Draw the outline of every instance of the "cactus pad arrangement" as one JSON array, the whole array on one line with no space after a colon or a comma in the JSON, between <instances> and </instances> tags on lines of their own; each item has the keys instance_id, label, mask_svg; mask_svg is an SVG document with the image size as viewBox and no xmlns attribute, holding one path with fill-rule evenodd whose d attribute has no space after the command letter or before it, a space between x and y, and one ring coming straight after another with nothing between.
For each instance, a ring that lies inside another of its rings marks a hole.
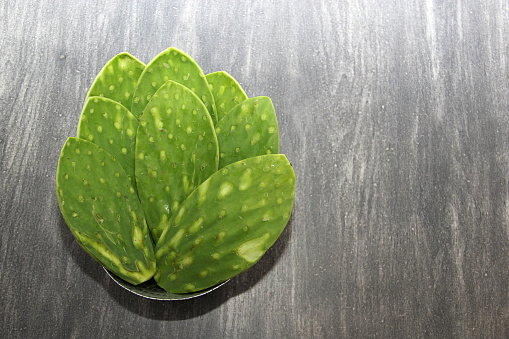
<instances>
[{"instance_id":1,"label":"cactus pad arrangement","mask_svg":"<svg viewBox=\"0 0 509 339\"><path fill-rule=\"evenodd\" d=\"M108 270L127 282L136 285L154 279L158 286L170 293L186 293L199 291L212 287L237 275L255 264L277 239L287 224L292 211L295 191L295 174L287 158L279 152L279 131L274 107L269 97L248 97L237 81L225 71L205 75L196 62L184 52L172 47L162 52L146 65L128 53L121 53L110 60L95 79L88 94L80 117L77 137L69 137L61 150L56 177L56 191L61 212L75 239L88 254Z\"/></svg>"}]
</instances>

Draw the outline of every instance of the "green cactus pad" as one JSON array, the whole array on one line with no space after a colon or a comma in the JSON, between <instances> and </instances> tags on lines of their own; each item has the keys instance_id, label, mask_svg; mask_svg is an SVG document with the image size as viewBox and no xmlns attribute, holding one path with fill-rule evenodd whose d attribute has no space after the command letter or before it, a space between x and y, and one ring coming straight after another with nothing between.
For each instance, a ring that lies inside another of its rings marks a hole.
<instances>
[{"instance_id":1,"label":"green cactus pad","mask_svg":"<svg viewBox=\"0 0 509 339\"><path fill-rule=\"evenodd\" d=\"M206 75L206 79L209 84L215 103L217 111L218 120L220 120L235 106L248 98L246 94L240 85L232 76L225 72L219 71Z\"/></svg>"},{"instance_id":2,"label":"green cactus pad","mask_svg":"<svg viewBox=\"0 0 509 339\"><path fill-rule=\"evenodd\" d=\"M220 149L220 168L237 161L259 155L268 154L275 154L279 153L279 135L277 119L271 99L267 97L254 97L246 100L232 109L216 126L216 132Z\"/></svg>"},{"instance_id":3,"label":"green cactus pad","mask_svg":"<svg viewBox=\"0 0 509 339\"><path fill-rule=\"evenodd\" d=\"M132 184L135 185L134 173L134 155L136 139L136 134L138 127L138 120L123 106L117 102L107 98L97 97L90 97L87 101L82 112L78 128L78 138L84 139L92 142L103 148L115 157L117 161L121 164Z\"/></svg>"},{"instance_id":4,"label":"green cactus pad","mask_svg":"<svg viewBox=\"0 0 509 339\"><path fill-rule=\"evenodd\" d=\"M173 47L164 51L154 58L146 67L139 79L133 100L131 112L137 117L142 113L155 92L167 81L171 80L181 84L190 89L196 94L205 105L215 125L217 119L216 108L213 97L203 72L196 62L188 55L182 51Z\"/></svg>"},{"instance_id":5,"label":"green cactus pad","mask_svg":"<svg viewBox=\"0 0 509 339\"><path fill-rule=\"evenodd\" d=\"M193 292L213 286L238 274L252 266L278 238L288 222L293 206L295 187L295 174L290 164L284 155L274 154L250 158L232 164L218 171L191 193L168 223L171 227L164 231L156 245L157 272L154 277L159 286L172 293Z\"/></svg>"},{"instance_id":6,"label":"green cactus pad","mask_svg":"<svg viewBox=\"0 0 509 339\"><path fill-rule=\"evenodd\" d=\"M56 182L57 197L63 217L80 246L103 266L123 279L133 284L139 284L151 278L155 272L156 268L153 247L143 210L135 192L122 167L109 153L95 144L85 140L69 137L61 152L57 169Z\"/></svg>"},{"instance_id":7,"label":"green cactus pad","mask_svg":"<svg viewBox=\"0 0 509 339\"><path fill-rule=\"evenodd\" d=\"M135 167L136 177L140 199L146 213L152 236L156 242L163 230L167 227L169 218L179 207L182 201L202 182L218 169L218 145L212 120L205 106L197 96L190 90L182 85L170 80L163 85L153 96L142 115L138 131L135 153Z\"/></svg>"},{"instance_id":8,"label":"green cactus pad","mask_svg":"<svg viewBox=\"0 0 509 339\"><path fill-rule=\"evenodd\" d=\"M87 97L98 96L109 98L120 103L127 108L131 109L133 95L139 78L145 67L143 63L127 52L123 52L115 56L105 65L96 78L88 92Z\"/></svg>"}]
</instances>

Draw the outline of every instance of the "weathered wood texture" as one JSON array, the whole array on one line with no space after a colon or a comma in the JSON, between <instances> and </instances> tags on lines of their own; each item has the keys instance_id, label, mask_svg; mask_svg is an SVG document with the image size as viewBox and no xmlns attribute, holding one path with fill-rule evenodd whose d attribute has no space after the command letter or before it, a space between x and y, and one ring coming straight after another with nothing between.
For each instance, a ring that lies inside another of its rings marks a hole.
<instances>
[{"instance_id":1,"label":"weathered wood texture","mask_svg":"<svg viewBox=\"0 0 509 339\"><path fill-rule=\"evenodd\" d=\"M8 1L0 3L0 305L0 338L87 337L265 338L372 337L506 338L509 333L509 1L373 0L319 1L103 1ZM279 121L282 151L292 162L298 179L294 213L283 236L257 265L213 293L192 301L160 302L144 300L120 289L74 241L57 208L54 179L59 152L67 136L74 135L84 97L98 70L115 54L127 50L145 62L170 45L188 51L207 73L223 69L237 78L250 96L267 95L273 99Z\"/></svg>"}]
</instances>

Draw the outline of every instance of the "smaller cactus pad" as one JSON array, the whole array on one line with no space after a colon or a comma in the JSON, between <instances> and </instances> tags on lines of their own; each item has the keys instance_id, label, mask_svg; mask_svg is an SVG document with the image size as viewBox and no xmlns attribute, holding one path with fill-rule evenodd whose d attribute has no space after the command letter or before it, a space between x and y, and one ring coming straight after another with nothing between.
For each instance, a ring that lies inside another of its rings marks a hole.
<instances>
[{"instance_id":1,"label":"smaller cactus pad","mask_svg":"<svg viewBox=\"0 0 509 339\"><path fill-rule=\"evenodd\" d=\"M56 182L57 197L63 217L80 246L103 266L123 279L133 284L139 284L151 278L155 272L156 266L152 243L143 210L135 192L121 165L106 151L95 144L85 140L69 137L61 152L57 169Z\"/></svg>"},{"instance_id":2,"label":"smaller cactus pad","mask_svg":"<svg viewBox=\"0 0 509 339\"><path fill-rule=\"evenodd\" d=\"M133 95L139 78L145 67L143 63L127 52L123 52L112 58L103 68L97 76L90 89L87 95L87 99L93 96L99 96L109 98L120 103L127 108L131 109Z\"/></svg>"},{"instance_id":3,"label":"smaller cactus pad","mask_svg":"<svg viewBox=\"0 0 509 339\"><path fill-rule=\"evenodd\" d=\"M184 199L202 182L218 169L218 144L212 120L204 104L192 91L180 84L170 80L163 85L153 96L142 115L138 131L135 154L135 169L140 199L146 213L152 236L156 242L160 234L167 226L169 218L177 210Z\"/></svg>"},{"instance_id":4,"label":"smaller cactus pad","mask_svg":"<svg viewBox=\"0 0 509 339\"><path fill-rule=\"evenodd\" d=\"M243 160L232 164L215 173L192 192L169 221L170 227L164 231L156 245L157 272L154 277L159 286L172 293L193 292L213 286L238 274L252 266L268 249L277 239L287 224L293 207L295 184L295 174L290 164L284 155L264 155Z\"/></svg>"},{"instance_id":5,"label":"smaller cactus pad","mask_svg":"<svg viewBox=\"0 0 509 339\"><path fill-rule=\"evenodd\" d=\"M78 137L92 142L103 148L115 157L124 169L131 183L135 186L134 171L134 154L138 124L138 120L121 104L110 99L101 97L90 97L87 101L82 111L78 128Z\"/></svg>"},{"instance_id":6,"label":"smaller cactus pad","mask_svg":"<svg viewBox=\"0 0 509 339\"><path fill-rule=\"evenodd\" d=\"M220 71L206 75L206 79L209 84L215 103L217 111L218 120L220 120L235 106L248 98L246 94L240 85L232 76L225 72Z\"/></svg>"},{"instance_id":7,"label":"smaller cactus pad","mask_svg":"<svg viewBox=\"0 0 509 339\"><path fill-rule=\"evenodd\" d=\"M233 108L216 126L216 132L220 149L220 168L240 160L259 155L268 154L275 154L279 153L279 133L277 120L271 98L262 96L248 99Z\"/></svg>"},{"instance_id":8,"label":"smaller cactus pad","mask_svg":"<svg viewBox=\"0 0 509 339\"><path fill-rule=\"evenodd\" d=\"M133 100L131 112L137 117L142 113L155 92L166 82L170 80L177 82L188 88L198 96L205 105L215 124L217 121L216 106L205 76L203 72L196 62L188 55L182 51L173 47L164 51L155 57L146 67L139 79Z\"/></svg>"}]
</instances>

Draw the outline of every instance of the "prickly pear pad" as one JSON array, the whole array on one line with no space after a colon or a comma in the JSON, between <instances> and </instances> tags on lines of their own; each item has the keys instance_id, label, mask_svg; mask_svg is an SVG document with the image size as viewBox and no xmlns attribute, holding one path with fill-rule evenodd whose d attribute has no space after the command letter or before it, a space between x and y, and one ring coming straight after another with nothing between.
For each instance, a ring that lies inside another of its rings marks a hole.
<instances>
[{"instance_id":1,"label":"prickly pear pad","mask_svg":"<svg viewBox=\"0 0 509 339\"><path fill-rule=\"evenodd\" d=\"M139 284L151 278L155 272L156 266L153 249L153 245L143 211L135 191L120 164L107 151L88 141L76 138L69 137L61 152L57 169L56 182L57 197L63 217L80 246L103 266L123 279L133 284Z\"/></svg>"},{"instance_id":2,"label":"prickly pear pad","mask_svg":"<svg viewBox=\"0 0 509 339\"><path fill-rule=\"evenodd\" d=\"M124 52L117 55L110 60L103 68L97 76L88 93L86 98L93 96L100 96L109 98L120 103L130 110L133 96L138 80L145 67L143 63L128 53Z\"/></svg>"},{"instance_id":3,"label":"prickly pear pad","mask_svg":"<svg viewBox=\"0 0 509 339\"><path fill-rule=\"evenodd\" d=\"M136 134L138 127L138 120L123 106L119 103L107 98L99 97L90 97L87 101L82 111L78 128L78 138L84 139L92 142L103 148L115 157L124 169L131 183L135 186L134 171L134 154L136 139Z\"/></svg>"},{"instance_id":4,"label":"prickly pear pad","mask_svg":"<svg viewBox=\"0 0 509 339\"><path fill-rule=\"evenodd\" d=\"M220 168L240 160L264 154L275 154L279 153L279 133L277 119L271 99L268 97L263 96L248 99L233 108L216 126L216 132L220 149Z\"/></svg>"},{"instance_id":5,"label":"prickly pear pad","mask_svg":"<svg viewBox=\"0 0 509 339\"><path fill-rule=\"evenodd\" d=\"M205 180L218 169L218 144L211 118L206 108L199 98L190 90L182 85L170 80L163 85L153 96L142 115L138 131L135 154L135 167L139 196L147 217L153 239L157 242L161 233L165 229L172 214L177 211L181 203L199 184Z\"/></svg>"},{"instance_id":6,"label":"prickly pear pad","mask_svg":"<svg viewBox=\"0 0 509 339\"><path fill-rule=\"evenodd\" d=\"M247 95L246 94L240 85L232 76L225 72L221 71L206 75L206 79L209 84L215 103L217 111L218 121L219 121L236 105L247 99Z\"/></svg>"},{"instance_id":7,"label":"prickly pear pad","mask_svg":"<svg viewBox=\"0 0 509 339\"><path fill-rule=\"evenodd\" d=\"M133 100L131 112L137 117L142 113L154 93L168 80L172 80L183 85L196 94L205 105L215 124L217 120L216 108L213 97L203 72L196 62L188 55L182 51L173 47L164 51L154 58L146 67L139 79Z\"/></svg>"},{"instance_id":8,"label":"prickly pear pad","mask_svg":"<svg viewBox=\"0 0 509 339\"><path fill-rule=\"evenodd\" d=\"M157 272L154 277L157 283L168 292L177 293L193 292L213 286L238 274L252 266L268 249L277 239L287 224L293 207L295 184L295 174L290 164L284 155L264 155L236 162L218 171L196 189L182 204L178 212L174 214L169 223L171 227L164 231L156 245Z\"/></svg>"}]
</instances>

